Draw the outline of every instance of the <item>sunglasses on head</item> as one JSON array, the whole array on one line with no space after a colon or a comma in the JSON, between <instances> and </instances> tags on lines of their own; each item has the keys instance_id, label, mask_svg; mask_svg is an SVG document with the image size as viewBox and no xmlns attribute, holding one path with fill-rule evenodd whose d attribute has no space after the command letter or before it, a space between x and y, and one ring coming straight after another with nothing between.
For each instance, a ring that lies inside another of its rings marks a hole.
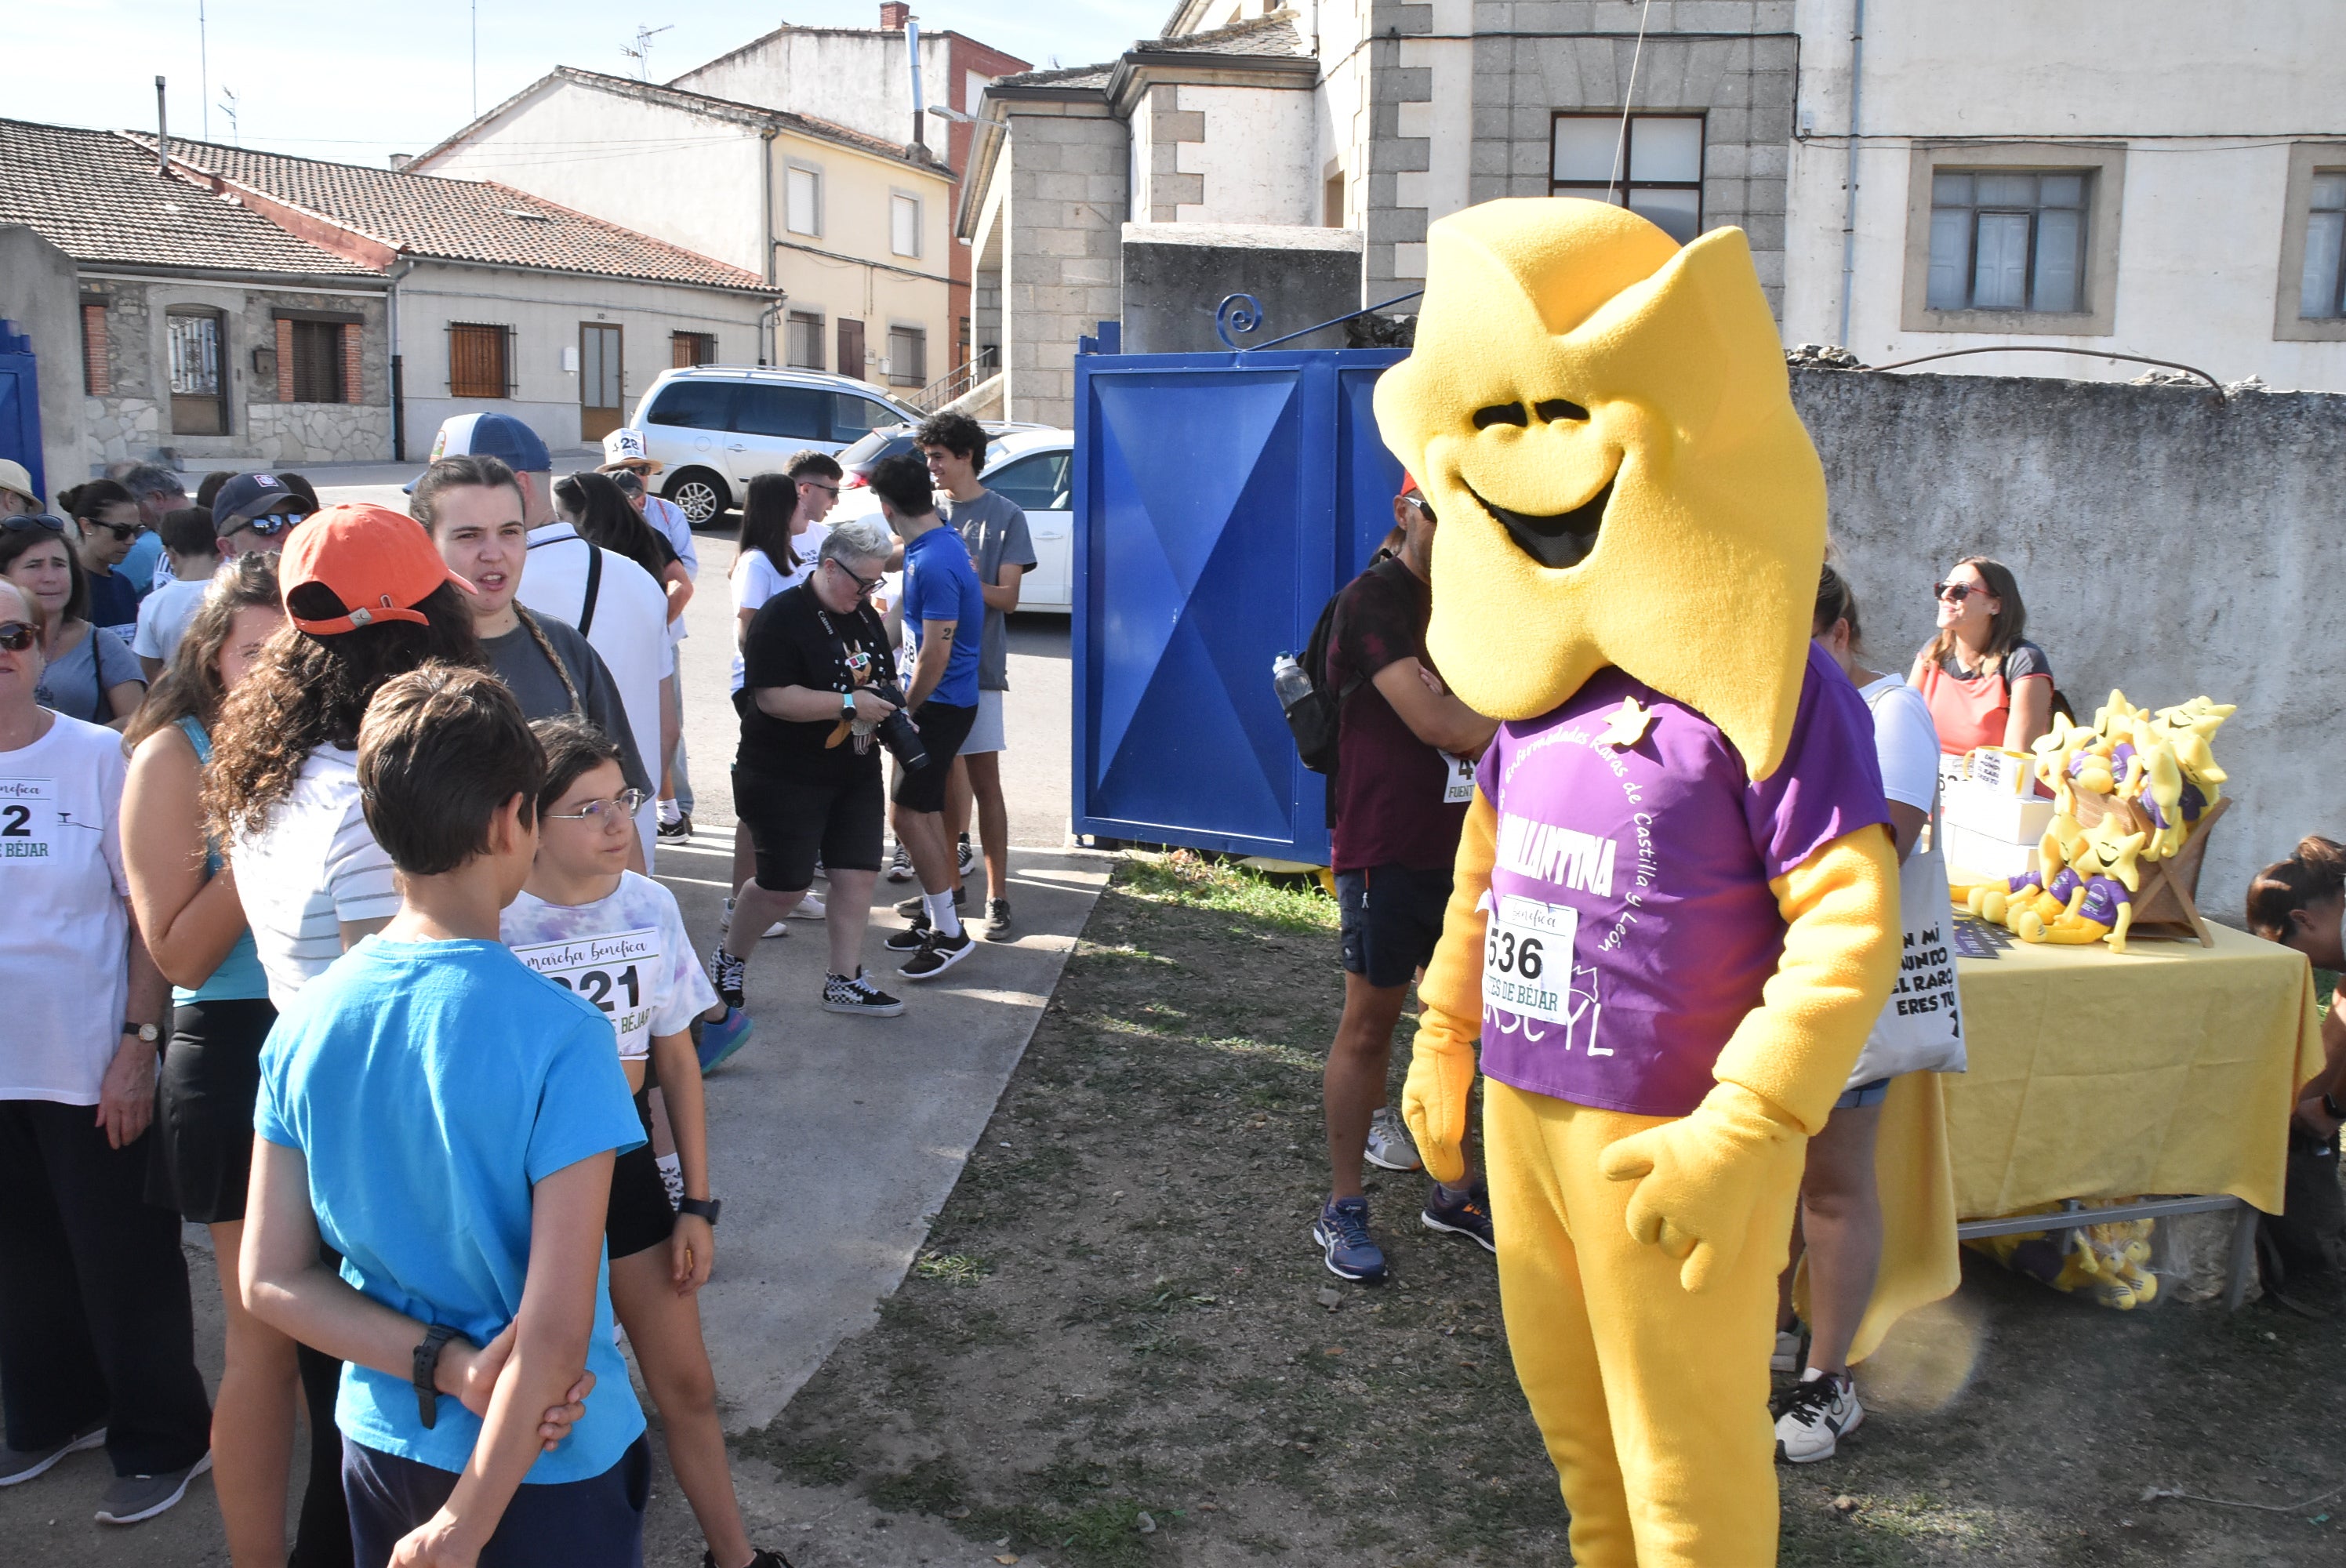
<instances>
[{"instance_id":1,"label":"sunglasses on head","mask_svg":"<svg viewBox=\"0 0 2346 1568\"><path fill-rule=\"evenodd\" d=\"M1934 585L1933 592L1936 598L1950 604L1959 605L1974 594L1983 594L1986 591L1978 585L1965 583L1948 581Z\"/></svg>"},{"instance_id":2,"label":"sunglasses on head","mask_svg":"<svg viewBox=\"0 0 2346 1568\"><path fill-rule=\"evenodd\" d=\"M66 526L62 519L47 514L11 514L0 520L0 525L12 532L29 532L37 530L62 535L66 532Z\"/></svg>"},{"instance_id":3,"label":"sunglasses on head","mask_svg":"<svg viewBox=\"0 0 2346 1568\"><path fill-rule=\"evenodd\" d=\"M34 646L37 637L36 628L26 622L11 621L0 624L0 649L19 653L26 651Z\"/></svg>"}]
</instances>

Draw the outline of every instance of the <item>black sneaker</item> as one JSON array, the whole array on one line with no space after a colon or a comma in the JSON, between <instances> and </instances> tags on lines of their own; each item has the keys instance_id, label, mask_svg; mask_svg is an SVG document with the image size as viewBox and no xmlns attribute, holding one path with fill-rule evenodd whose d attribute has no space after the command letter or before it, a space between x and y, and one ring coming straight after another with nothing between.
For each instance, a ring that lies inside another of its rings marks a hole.
<instances>
[{"instance_id":1,"label":"black sneaker","mask_svg":"<svg viewBox=\"0 0 2346 1568\"><path fill-rule=\"evenodd\" d=\"M744 1005L743 987L746 967L745 962L720 944L711 950L708 964L708 971L713 986L729 1007L739 1008Z\"/></svg>"},{"instance_id":2,"label":"black sneaker","mask_svg":"<svg viewBox=\"0 0 2346 1568\"><path fill-rule=\"evenodd\" d=\"M792 1568L789 1560L778 1551L759 1549L755 1551L746 1568ZM704 1549L702 1568L719 1568L712 1551Z\"/></svg>"},{"instance_id":3,"label":"black sneaker","mask_svg":"<svg viewBox=\"0 0 2346 1568\"><path fill-rule=\"evenodd\" d=\"M899 916L925 925L928 921L924 895L917 895L894 904L894 911ZM957 912L966 909L966 884L954 888L954 906Z\"/></svg>"},{"instance_id":4,"label":"black sneaker","mask_svg":"<svg viewBox=\"0 0 2346 1568\"><path fill-rule=\"evenodd\" d=\"M32 1451L0 1446L0 1488L31 1481L43 1474L74 1452L103 1447L107 1440L107 1428L102 1420L55 1445Z\"/></svg>"},{"instance_id":5,"label":"black sneaker","mask_svg":"<svg viewBox=\"0 0 2346 1568\"><path fill-rule=\"evenodd\" d=\"M985 940L997 942L1014 940L1015 932L1009 902L1006 899L996 898L989 901L986 906L986 916L981 932Z\"/></svg>"},{"instance_id":6,"label":"black sneaker","mask_svg":"<svg viewBox=\"0 0 2346 1568\"><path fill-rule=\"evenodd\" d=\"M900 883L913 880L914 873L906 850L900 840L892 845L890 861L884 876L888 881Z\"/></svg>"},{"instance_id":7,"label":"black sneaker","mask_svg":"<svg viewBox=\"0 0 2346 1568\"><path fill-rule=\"evenodd\" d=\"M975 942L965 931L950 938L933 931L908 962L900 968L899 973L908 981L920 982L935 978L967 956L975 948Z\"/></svg>"},{"instance_id":8,"label":"black sneaker","mask_svg":"<svg viewBox=\"0 0 2346 1568\"><path fill-rule=\"evenodd\" d=\"M822 1007L826 1012L878 1017L896 1017L903 1013L905 1003L875 987L860 968L853 978L831 974L826 976L822 995Z\"/></svg>"},{"instance_id":9,"label":"black sneaker","mask_svg":"<svg viewBox=\"0 0 2346 1568\"><path fill-rule=\"evenodd\" d=\"M908 953L917 952L927 939L931 927L926 916L923 912L911 926L888 933L882 943L887 951Z\"/></svg>"},{"instance_id":10,"label":"black sneaker","mask_svg":"<svg viewBox=\"0 0 2346 1568\"><path fill-rule=\"evenodd\" d=\"M1454 1200L1447 1198L1439 1185L1430 1188L1421 1214L1422 1226L1431 1230L1468 1237L1489 1252L1496 1253L1486 1186L1476 1181L1464 1197Z\"/></svg>"},{"instance_id":11,"label":"black sneaker","mask_svg":"<svg viewBox=\"0 0 2346 1568\"><path fill-rule=\"evenodd\" d=\"M193 1478L212 1469L212 1458L209 1451L191 1465L163 1473L118 1476L109 1485L94 1517L100 1522L119 1525L136 1524L164 1512L181 1500Z\"/></svg>"},{"instance_id":12,"label":"black sneaker","mask_svg":"<svg viewBox=\"0 0 2346 1568\"><path fill-rule=\"evenodd\" d=\"M959 835L957 842L957 863L959 875L965 879L973 873L978 860L968 833L964 832Z\"/></svg>"},{"instance_id":13,"label":"black sneaker","mask_svg":"<svg viewBox=\"0 0 2346 1568\"><path fill-rule=\"evenodd\" d=\"M678 840L689 839L692 832L691 820L688 815L680 814L674 821L662 820L657 825L656 837L662 840Z\"/></svg>"}]
</instances>

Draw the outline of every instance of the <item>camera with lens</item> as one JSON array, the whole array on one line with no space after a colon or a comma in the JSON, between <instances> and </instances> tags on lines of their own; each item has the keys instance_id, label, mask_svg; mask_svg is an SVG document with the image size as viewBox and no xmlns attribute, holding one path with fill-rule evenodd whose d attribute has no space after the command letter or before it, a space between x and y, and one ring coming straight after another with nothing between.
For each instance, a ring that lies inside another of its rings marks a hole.
<instances>
[{"instance_id":1,"label":"camera with lens","mask_svg":"<svg viewBox=\"0 0 2346 1568\"><path fill-rule=\"evenodd\" d=\"M905 770L917 770L929 765L930 759L918 728L911 717L902 689L876 668L865 689L895 706L892 712L874 726L873 732Z\"/></svg>"}]
</instances>

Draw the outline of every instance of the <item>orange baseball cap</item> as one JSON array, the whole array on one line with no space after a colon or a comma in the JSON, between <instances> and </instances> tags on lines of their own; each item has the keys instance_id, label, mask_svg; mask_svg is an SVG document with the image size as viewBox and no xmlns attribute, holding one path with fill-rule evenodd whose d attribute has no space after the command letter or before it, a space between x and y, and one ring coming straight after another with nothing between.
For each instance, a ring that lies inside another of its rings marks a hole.
<instances>
[{"instance_id":1,"label":"orange baseball cap","mask_svg":"<svg viewBox=\"0 0 2346 1568\"><path fill-rule=\"evenodd\" d=\"M1422 493L1418 481L1414 478L1413 474L1404 470L1402 485L1396 494L1396 500L1414 493Z\"/></svg>"},{"instance_id":2,"label":"orange baseball cap","mask_svg":"<svg viewBox=\"0 0 2346 1568\"><path fill-rule=\"evenodd\" d=\"M374 504L333 504L312 514L294 527L280 557L279 580L293 626L316 636L336 636L366 625L393 621L428 624L428 617L415 607L445 582L470 595L477 590L444 564L423 528L411 517ZM325 619L306 618L291 611L292 590L312 582L328 588L349 608L347 614Z\"/></svg>"}]
</instances>

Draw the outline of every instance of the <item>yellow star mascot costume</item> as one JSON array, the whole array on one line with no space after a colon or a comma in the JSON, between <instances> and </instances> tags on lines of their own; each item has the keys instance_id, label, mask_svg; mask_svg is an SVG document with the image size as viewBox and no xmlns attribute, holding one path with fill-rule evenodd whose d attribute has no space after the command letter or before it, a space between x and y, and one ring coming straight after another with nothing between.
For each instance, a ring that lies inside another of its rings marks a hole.
<instances>
[{"instance_id":1,"label":"yellow star mascot costume","mask_svg":"<svg viewBox=\"0 0 2346 1568\"><path fill-rule=\"evenodd\" d=\"M1434 223L1414 351L1377 386L1380 430L1438 510L1429 651L1462 700L1504 722L1481 762L1441 944L1428 970L1403 1111L1431 1175L1456 1181L1478 1046L1485 1086L1484 1142L1506 1326L1519 1378L1562 1480L1575 1560L1583 1566L1772 1563L1779 1520L1767 1390L1776 1295L1807 1138L1823 1125L1897 973L1897 875L1867 709L1808 636L1826 534L1822 469L1791 405L1782 351L1740 230L1715 229L1682 249L1641 217L1585 199L1491 201Z\"/></svg>"}]
</instances>

